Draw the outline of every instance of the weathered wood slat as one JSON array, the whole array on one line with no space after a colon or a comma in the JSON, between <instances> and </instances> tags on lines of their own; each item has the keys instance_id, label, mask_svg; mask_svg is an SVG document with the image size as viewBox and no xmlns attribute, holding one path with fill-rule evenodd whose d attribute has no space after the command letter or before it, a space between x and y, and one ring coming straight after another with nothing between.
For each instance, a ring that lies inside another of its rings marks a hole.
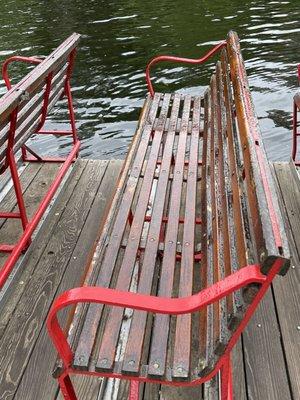
<instances>
[{"instance_id":1,"label":"weathered wood slat","mask_svg":"<svg viewBox=\"0 0 300 400\"><path fill-rule=\"evenodd\" d=\"M255 237L257 258L255 262L259 261L262 265L264 273L267 273L273 263L275 257L285 257L289 260L289 252L287 244L287 240L275 190L263 145L253 104L243 60L240 49L238 37L235 32L229 32L227 49L229 57L232 83L235 101L238 128L242 148L244 165L244 173L247 190L247 197L252 221L251 224ZM286 260L281 272L282 274L286 272L290 264Z\"/></svg>"},{"instance_id":2,"label":"weathered wood slat","mask_svg":"<svg viewBox=\"0 0 300 400\"><path fill-rule=\"evenodd\" d=\"M9 91L1 98L0 107L0 122L4 121L15 107L22 102L24 93L26 92L30 94L35 90L51 71L55 71L56 67L68 58L71 52L77 45L80 38L79 34L74 33L59 46L27 75Z\"/></svg>"},{"instance_id":3,"label":"weathered wood slat","mask_svg":"<svg viewBox=\"0 0 300 400\"><path fill-rule=\"evenodd\" d=\"M33 134L40 123L41 117L42 101L41 101L38 108L36 104L36 106L19 127L16 131L15 137L14 152L16 153L21 147L29 138ZM49 99L48 111L49 113L57 101L61 96L64 90L64 77L52 88ZM0 151L0 168L3 163L6 156L6 147Z\"/></svg>"},{"instance_id":4,"label":"weathered wood slat","mask_svg":"<svg viewBox=\"0 0 300 400\"><path fill-rule=\"evenodd\" d=\"M167 193L168 183L173 153L173 147L180 102L180 95L174 95L171 114L164 149L163 160L160 169L159 177L156 189L156 194L151 215L151 221L148 233L149 240L147 242L143 259L143 267L140 273L138 285L138 293L151 293L159 243L165 202ZM146 313L141 313L135 312L132 318L129 337L126 347L123 363L122 370L128 373L138 373L140 367L147 315Z\"/></svg>"},{"instance_id":5,"label":"weathered wood slat","mask_svg":"<svg viewBox=\"0 0 300 400\"><path fill-rule=\"evenodd\" d=\"M184 101L181 128L177 150L174 169L176 171L172 184L169 211L169 219L165 235L165 245L160 275L160 279L158 292L158 296L165 297L170 297L172 293L174 278L177 239L178 235L178 222L180 214L181 198L186 145L187 139L187 132L191 102L190 96L186 96ZM150 354L148 375L155 377L161 377L165 375L166 371L166 363L168 344L169 329L170 317L163 315L156 315L152 335L152 340Z\"/></svg>"},{"instance_id":6,"label":"weathered wood slat","mask_svg":"<svg viewBox=\"0 0 300 400\"><path fill-rule=\"evenodd\" d=\"M220 182L220 152L218 140L220 132L220 113L217 97L217 79L215 73L211 79L211 166L210 164L211 172L210 176L211 180L211 204L208 203L208 207L212 207L212 241L213 253L212 264L207 266L212 272L213 284L221 280L222 280L222 270L224 267L222 235L221 236L220 214L221 208L224 206L220 200L221 191ZM213 338L208 340L212 343L215 352L219 346L223 346L222 339L222 310L221 301L213 303Z\"/></svg>"},{"instance_id":7,"label":"weathered wood slat","mask_svg":"<svg viewBox=\"0 0 300 400\"><path fill-rule=\"evenodd\" d=\"M36 115L33 111L37 110L41 110L45 92L45 84L43 81L40 86L38 86L32 96L26 104L22 103L23 107L18 111L17 129L27 120L31 118L32 120L36 119ZM63 66L60 66L60 69L54 73L51 85L51 92L53 93L58 86L62 87L65 82L65 77L68 65ZM9 126L9 119L6 124L0 133L0 147L6 142L8 138Z\"/></svg>"},{"instance_id":8,"label":"weathered wood slat","mask_svg":"<svg viewBox=\"0 0 300 400\"><path fill-rule=\"evenodd\" d=\"M146 171L142 184L137 205L134 214L128 238L128 244L126 248L116 283L116 288L120 290L128 290L130 285L131 280L143 227L149 199L151 191L154 173L157 165L157 161L166 119L169 108L170 96L165 94L161 110L160 121L154 133ZM111 309L108 319L98 354L98 360L96 366L96 370L111 370L113 367L116 349L123 312L122 308L116 308ZM151 238L158 241L158 238Z\"/></svg>"},{"instance_id":9,"label":"weathered wood slat","mask_svg":"<svg viewBox=\"0 0 300 400\"><path fill-rule=\"evenodd\" d=\"M178 297L184 297L192 295L193 291L193 283L195 259L194 260L195 250L195 233L197 184L198 170L198 163L200 120L200 109L201 111L200 97L196 97L193 103L192 128L190 147L190 155L188 169L188 174L185 203L184 226L182 246L182 256L180 268L179 288ZM187 379L190 375L191 344L192 328L192 319L191 315L183 315L177 317L174 347L173 364L173 379Z\"/></svg>"},{"instance_id":10,"label":"weathered wood slat","mask_svg":"<svg viewBox=\"0 0 300 400\"><path fill-rule=\"evenodd\" d=\"M153 126L160 99L160 95L156 95L149 111L142 135L138 153L131 168L130 176L127 182L126 189L123 195L118 214L114 223L114 227L110 235L115 239L109 243L105 252L105 258L102 263L101 268L101 272L95 283L98 286L109 286L113 271L111 266L115 264L123 236L134 195L135 189L138 183L139 177L151 135ZM89 360L93 347L97 331L97 327L101 317L102 311L102 307L90 305L87 314L86 319L93 322L93 332L91 332L91 326L85 323L80 334L79 343L76 349L73 364L75 368L87 368Z\"/></svg>"},{"instance_id":11,"label":"weathered wood slat","mask_svg":"<svg viewBox=\"0 0 300 400\"><path fill-rule=\"evenodd\" d=\"M200 285L201 289L205 289L208 285L209 279L211 280L209 275L208 266L211 262L212 249L211 251L212 233L211 208L206 206L211 203L211 181L210 176L211 164L210 160L211 154L211 140L210 142L211 130L210 122L211 118L211 92L209 87L204 96L204 131L203 140L201 192L201 217L203 233L201 243L202 254L200 274ZM199 334L200 341L199 346L200 348L199 373L203 373L207 369L210 356L207 346L207 338L210 331L211 333L211 326L208 322L210 316L212 312L212 306L209 306L200 311Z\"/></svg>"},{"instance_id":12,"label":"weathered wood slat","mask_svg":"<svg viewBox=\"0 0 300 400\"><path fill-rule=\"evenodd\" d=\"M243 266L250 264L252 259L250 256L249 248L246 252L246 247L245 238L247 238L245 232L243 216L242 202L241 198L243 194L239 187L241 181L240 172L242 167L241 164L240 154L233 108L232 90L230 84L228 61L226 50L224 48L221 55L221 73L219 84L222 91L220 95L220 102L225 108L226 118L225 116L226 131L223 136L223 144L222 149L224 170L223 175L227 177L225 181L227 216L227 224L226 229L228 233L226 238L227 244L224 246L228 248L228 253L225 257L225 263L228 257L230 264L226 266L226 275L236 271ZM232 298L233 304L228 304L229 322L232 329L239 322L242 306L242 300L240 290L233 294Z\"/></svg>"}]
</instances>

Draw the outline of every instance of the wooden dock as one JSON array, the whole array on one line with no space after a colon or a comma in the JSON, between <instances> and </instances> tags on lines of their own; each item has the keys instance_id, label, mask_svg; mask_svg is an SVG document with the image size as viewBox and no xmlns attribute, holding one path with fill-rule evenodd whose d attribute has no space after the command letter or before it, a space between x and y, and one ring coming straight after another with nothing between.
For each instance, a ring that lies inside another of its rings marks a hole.
<instances>
[{"instance_id":1,"label":"wooden dock","mask_svg":"<svg viewBox=\"0 0 300 400\"><path fill-rule=\"evenodd\" d=\"M80 285L83 277L85 264L89 258L122 165L122 161L99 161L79 159L74 165L69 175L63 183L59 193L35 236L33 241L7 285L0 294L0 400L46 400L63 399L51 374L56 355L45 328L46 317L54 298L67 289ZM285 278L278 277L242 337L234 352L234 388L236 400L296 400L300 398L300 306L300 186L288 163L275 163L273 167L286 216L287 226L293 257L293 266ZM40 199L52 180L58 168L57 164L31 164L22 169L21 180L29 213L33 214ZM122 400L127 398L128 384L124 382L79 377L75 383L81 400ZM143 398L149 400L218 400L213 385L218 386L217 380L202 387L178 389L145 384ZM20 230L19 222L14 220L0 223L0 241L13 243ZM6 211L14 210L15 202L12 189L1 200L0 208ZM2 264L6 256L0 255Z\"/></svg>"}]
</instances>

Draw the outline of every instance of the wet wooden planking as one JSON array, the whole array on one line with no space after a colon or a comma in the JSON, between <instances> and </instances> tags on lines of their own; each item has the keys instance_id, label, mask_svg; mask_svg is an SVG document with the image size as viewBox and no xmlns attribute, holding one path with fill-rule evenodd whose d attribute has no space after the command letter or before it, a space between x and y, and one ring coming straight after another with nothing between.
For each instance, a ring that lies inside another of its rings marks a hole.
<instances>
[{"instance_id":1,"label":"wet wooden planking","mask_svg":"<svg viewBox=\"0 0 300 400\"><path fill-rule=\"evenodd\" d=\"M97 189L94 194L91 206L83 227L78 233L77 245L73 250L70 261L66 267L63 277L58 287L56 296L60 293L72 287L81 286L85 275L84 266L87 265L89 260L92 255L92 251L99 226L104 223L105 211L108 203L111 199L114 187L111 183L116 181L122 165L122 161L90 161L87 163L95 163L102 175L95 185ZM56 385L55 381L49 372L49 365L51 370L55 364L56 354L50 341L47 331L44 326L38 339L33 353L28 363L21 382L16 393L16 399L31 399L26 395L28 393L35 398L48 398L49 394L53 391ZM76 376L74 380L76 384L76 388L83 393L84 388L88 389L88 393L93 393L99 385L99 380L94 380L88 377ZM36 385L30 392L29 389L33 375L40 379L43 375L46 382L42 387ZM88 183L88 175L91 171L87 169L83 173L83 177L74 191L79 190L79 185L81 185L81 190L85 190L85 186L84 182ZM69 309L65 309L60 315L61 321L69 321L68 315ZM47 358L47 363L43 362L45 352L50 355ZM68 205L72 206L70 198Z\"/></svg>"},{"instance_id":2,"label":"wet wooden planking","mask_svg":"<svg viewBox=\"0 0 300 400\"><path fill-rule=\"evenodd\" d=\"M39 336L59 284L62 278L64 270L70 259L73 250L77 243L77 233L80 232L85 221L102 173L97 167L97 163L90 163L87 164L86 174L79 183L79 188L86 180L84 191L80 190L76 191L72 197L70 207L63 211L62 217L56 227L56 232L53 232L53 239L47 245L45 250L47 257L44 256L42 261L43 267L35 271L28 282L15 311L15 318L10 322L3 335L0 346L0 362L2 367L1 382L1 389L10 393L15 390L18 385L30 357L31 352L35 345ZM14 381L12 382L10 376L11 363L14 363ZM28 330L34 327L30 335L28 335ZM17 366L14 362L18 360ZM13 347L13 351L9 350Z\"/></svg>"},{"instance_id":3,"label":"wet wooden planking","mask_svg":"<svg viewBox=\"0 0 300 400\"><path fill-rule=\"evenodd\" d=\"M178 145L176 152L174 169L175 173L171 188L170 201L168 216L169 218L165 234L165 246L163 254L158 292L158 296L171 297L173 288L174 275L179 223L183 175L185 160L185 152L191 100L190 97L186 97L183 106L181 129ZM152 334L152 340L149 358L149 367L148 374L154 377L161 377L165 375L166 371L170 317L156 314Z\"/></svg>"},{"instance_id":4,"label":"wet wooden planking","mask_svg":"<svg viewBox=\"0 0 300 400\"><path fill-rule=\"evenodd\" d=\"M126 186L114 225L111 235L114 239L107 247L104 258L97 259L98 267L101 265L101 273L96 278L94 285L108 287L112 278L113 270L112 266L117 260L118 253L126 226L134 197L135 189L139 182L139 178L151 135L153 132L153 126L161 97L160 95L156 95L152 103L141 138L140 150L137 154L131 167L130 176ZM78 345L76 349L73 364L75 368L83 369L87 369L90 358L93 348L97 333L97 329L101 316L103 307L93 304L88 307L86 319L89 323L84 323L78 341ZM91 331L90 321L93 321L93 330ZM98 269L94 266L95 271ZM170 99L167 96L167 101Z\"/></svg>"},{"instance_id":5,"label":"wet wooden planking","mask_svg":"<svg viewBox=\"0 0 300 400\"><path fill-rule=\"evenodd\" d=\"M157 161L167 115L169 110L170 96L165 94L163 101L159 122L153 135L152 145L147 163L147 169L142 184L137 205L135 209L128 239L128 244L126 247L115 287L119 290L128 290L130 285L138 250L144 224L145 217L152 186L154 173L157 165ZM123 314L123 308L114 307L110 311L107 321L97 357L96 370L107 371L112 370L114 364L117 345ZM111 260L107 257L107 265L111 268L112 264ZM100 274L100 280L102 280L102 268ZM106 255L105 253L104 266L105 266ZM115 223L114 229L118 228ZM117 213L122 216L121 211Z\"/></svg>"},{"instance_id":6,"label":"wet wooden planking","mask_svg":"<svg viewBox=\"0 0 300 400\"><path fill-rule=\"evenodd\" d=\"M283 343L284 351L290 379L292 392L294 399L300 397L300 366L299 362L300 346L299 333L300 309L299 305L300 287L300 211L299 207L300 203L300 179L298 175L295 175L295 166L285 163L274 163L273 167L278 184L282 200L284 210L287 216L287 232L289 240L291 244L292 256L292 266L285 277L281 279L276 279L273 284L277 312Z\"/></svg>"},{"instance_id":7,"label":"wet wooden planking","mask_svg":"<svg viewBox=\"0 0 300 400\"><path fill-rule=\"evenodd\" d=\"M193 99L192 124L192 129L190 143L189 153L188 175L186 188L185 207L183 230L182 250L179 282L178 297L185 297L193 295L193 285L195 264L195 231L196 213L198 166L200 119L201 105L200 96ZM190 376L191 370L190 362L191 356L192 332L192 315L183 315L176 318L176 329L174 341L173 368L173 379L186 379Z\"/></svg>"},{"instance_id":8,"label":"wet wooden planking","mask_svg":"<svg viewBox=\"0 0 300 400\"><path fill-rule=\"evenodd\" d=\"M153 280L157 258L157 254L159 247L159 242L162 225L163 215L167 198L167 193L173 153L173 147L180 102L180 95L174 95L168 131L165 133L166 138L163 157L156 189L156 193L152 207L151 218L148 234L148 239L146 245L142 262L146 266L141 268L138 285L138 292L150 294L153 284ZM123 363L122 370L129 373L138 373L140 368L147 316L148 313L134 312L131 323L129 337L126 347Z\"/></svg>"}]
</instances>

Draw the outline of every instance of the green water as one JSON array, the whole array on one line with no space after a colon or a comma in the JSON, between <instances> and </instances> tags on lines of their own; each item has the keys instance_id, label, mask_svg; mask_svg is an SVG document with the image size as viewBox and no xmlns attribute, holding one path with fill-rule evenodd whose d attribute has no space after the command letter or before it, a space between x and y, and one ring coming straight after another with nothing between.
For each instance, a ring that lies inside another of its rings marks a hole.
<instances>
[{"instance_id":1,"label":"green water","mask_svg":"<svg viewBox=\"0 0 300 400\"><path fill-rule=\"evenodd\" d=\"M199 57L218 41L225 38L230 29L236 30L241 38L241 44L267 153L272 160L286 159L290 156L291 117L292 97L297 88L296 66L300 61L300 0L282 1L192 0L188 1L170 0L117 0L113 1L83 0L2 0L0 4L0 61L13 54L34 55L46 55L73 31L81 33L82 37L73 83L78 130L82 143L81 155L99 158L123 158L134 132L140 108L147 92L144 77L144 71L147 61L156 54L170 54L191 57ZM196 93L203 90L213 69L213 62L202 66L192 67L177 65L167 65L154 71L157 90L181 90ZM66 138L51 139L45 137L34 145L45 152L65 154ZM66 119L66 107L62 102L51 120L51 124L64 126ZM25 71L19 66L14 72L19 79ZM5 88L1 80L0 93L5 93Z\"/></svg>"}]
</instances>

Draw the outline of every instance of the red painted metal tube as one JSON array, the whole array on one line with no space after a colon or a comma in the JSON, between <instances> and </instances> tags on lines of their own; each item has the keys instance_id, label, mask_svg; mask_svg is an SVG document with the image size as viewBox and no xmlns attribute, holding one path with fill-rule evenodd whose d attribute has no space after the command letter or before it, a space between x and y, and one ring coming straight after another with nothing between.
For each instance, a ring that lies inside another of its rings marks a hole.
<instances>
[{"instance_id":1,"label":"red painted metal tube","mask_svg":"<svg viewBox=\"0 0 300 400\"><path fill-rule=\"evenodd\" d=\"M119 291L112 289L97 287L82 287L69 290L60 295L54 303L50 311L47 321L47 328L55 346L63 361L66 368L70 366L73 356L72 352L68 343L64 332L60 326L57 317L57 313L62 309L70 305L80 303L97 303L126 308L164 314L173 315L185 314L194 312L213 303L235 291L251 283L258 283L262 284L267 280L266 276L261 273L259 265L251 265L241 269L223 280L194 295L183 298L166 298Z\"/></svg>"},{"instance_id":2,"label":"red painted metal tube","mask_svg":"<svg viewBox=\"0 0 300 400\"><path fill-rule=\"evenodd\" d=\"M9 218L20 218L20 213L10 212L0 212L0 218L8 219Z\"/></svg>"},{"instance_id":3,"label":"red painted metal tube","mask_svg":"<svg viewBox=\"0 0 300 400\"><path fill-rule=\"evenodd\" d=\"M227 45L227 41L222 41L217 45L210 50L207 54L202 57L198 59L194 59L179 57L163 55L153 58L148 64L146 68L146 80L148 88L149 94L150 92L151 97L153 97L154 93L153 85L152 84L150 75L150 71L151 67L160 62L164 62L166 61L171 62L191 64L201 64L205 62L224 47Z\"/></svg>"},{"instance_id":4,"label":"red painted metal tube","mask_svg":"<svg viewBox=\"0 0 300 400\"><path fill-rule=\"evenodd\" d=\"M0 245L0 252L9 253L11 253L13 250L15 246L13 245L4 244Z\"/></svg>"},{"instance_id":5,"label":"red painted metal tube","mask_svg":"<svg viewBox=\"0 0 300 400\"><path fill-rule=\"evenodd\" d=\"M59 186L62 180L68 169L78 153L80 145L80 141L77 141L72 150L61 167L58 174L55 179L41 203L33 218L27 225L20 240L15 246L9 258L7 259L0 272L0 288L2 288L14 265L21 253L23 249L26 245L30 239L32 234L39 222Z\"/></svg>"},{"instance_id":6,"label":"red painted metal tube","mask_svg":"<svg viewBox=\"0 0 300 400\"><path fill-rule=\"evenodd\" d=\"M42 62L42 60L36 57L35 57L14 56L13 56L5 60L2 66L2 76L8 90L10 90L12 86L8 75L8 67L10 63L15 62L22 62L34 64L38 64Z\"/></svg>"}]
</instances>

